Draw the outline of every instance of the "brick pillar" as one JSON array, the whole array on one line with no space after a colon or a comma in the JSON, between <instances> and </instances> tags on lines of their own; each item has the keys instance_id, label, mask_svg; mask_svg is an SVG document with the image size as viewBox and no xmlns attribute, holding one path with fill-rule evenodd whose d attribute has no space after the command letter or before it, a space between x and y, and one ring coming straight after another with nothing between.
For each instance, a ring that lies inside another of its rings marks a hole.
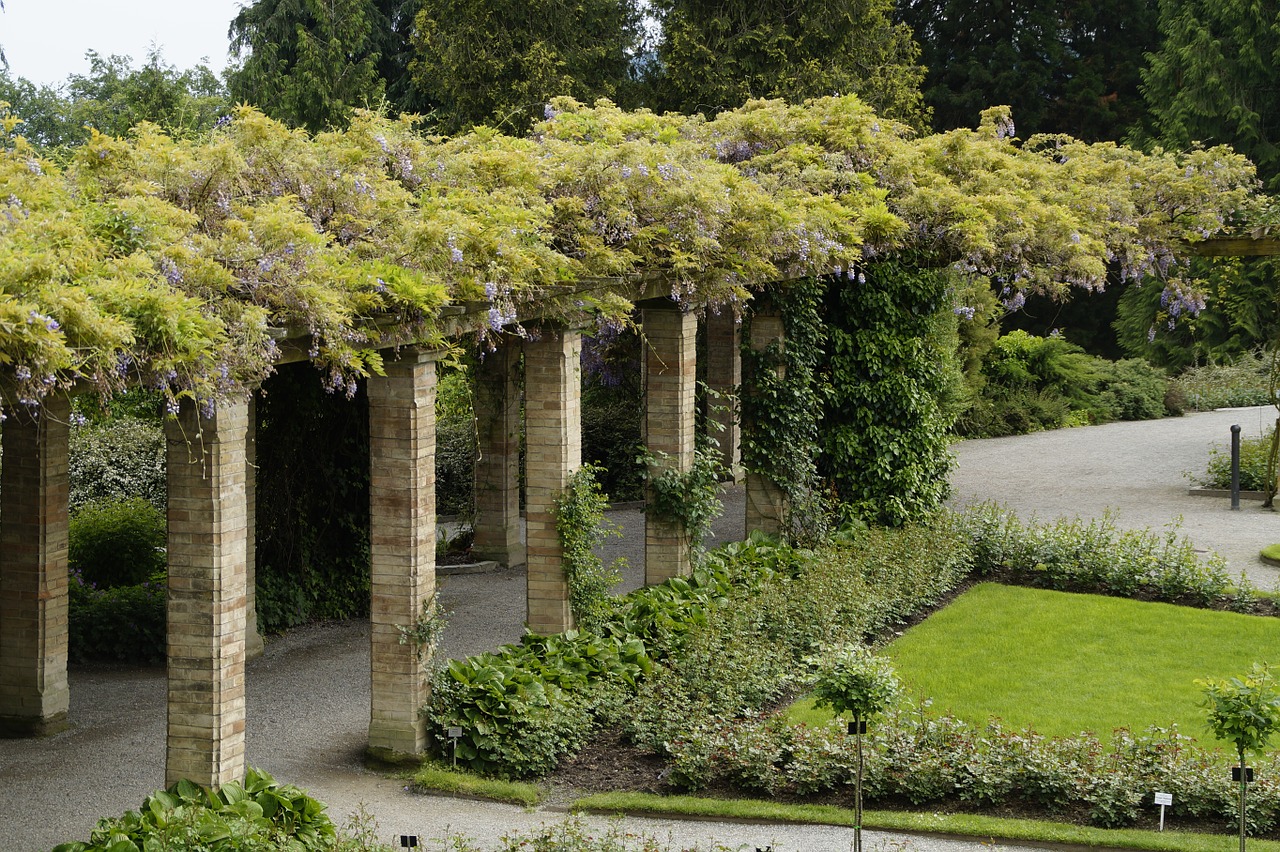
<instances>
[{"instance_id":1,"label":"brick pillar","mask_svg":"<svg viewBox=\"0 0 1280 852\"><path fill-rule=\"evenodd\" d=\"M653 306L646 305L642 311L645 356L644 369L646 396L645 439L647 448L659 460L653 472L667 467L686 472L692 468L695 446L696 316L668 302ZM658 517L647 510L645 528L645 580L647 584L656 584L675 576L685 576L691 572L690 543L683 524Z\"/></svg>"},{"instance_id":2,"label":"brick pillar","mask_svg":"<svg viewBox=\"0 0 1280 852\"><path fill-rule=\"evenodd\" d=\"M399 627L414 624L435 591L436 506L435 501L435 418L436 366L434 354L414 351L386 363L386 375L369 379L371 602L371 698L369 749L384 758L421 753L425 746L425 728L419 712L429 696L426 671L413 644L401 644Z\"/></svg>"},{"instance_id":3,"label":"brick pillar","mask_svg":"<svg viewBox=\"0 0 1280 852\"><path fill-rule=\"evenodd\" d=\"M526 511L528 628L535 633L549 634L571 629L573 623L555 518L555 501L581 463L581 333L544 328L538 340L525 343L526 443Z\"/></svg>"},{"instance_id":4,"label":"brick pillar","mask_svg":"<svg viewBox=\"0 0 1280 852\"><path fill-rule=\"evenodd\" d=\"M242 400L221 402L211 416L202 416L191 400L182 400L178 416L166 421L168 500L168 667L166 784L185 778L209 787L244 778L245 766L245 655L247 574L246 447L249 402Z\"/></svg>"},{"instance_id":5,"label":"brick pillar","mask_svg":"<svg viewBox=\"0 0 1280 852\"><path fill-rule=\"evenodd\" d=\"M710 436L717 441L722 458L734 481L738 481L741 476L740 427L738 423L736 397L741 380L741 368L739 324L732 311L726 305L718 314L708 309L705 318L707 388L720 396L708 400L708 416Z\"/></svg>"},{"instance_id":6,"label":"brick pillar","mask_svg":"<svg viewBox=\"0 0 1280 852\"><path fill-rule=\"evenodd\" d=\"M746 502L745 527L747 532L758 529L767 533L778 534L782 531L786 513L786 503L785 492L770 478L758 472L748 469L746 475L745 498ZM781 314L778 309L762 301L753 314L751 321L749 343L752 349L758 351L764 350L774 343L785 344L784 329ZM779 363L774 369L779 376L785 375L785 367ZM749 375L744 375L744 382L749 384L753 378ZM749 432L752 424L744 422L744 430Z\"/></svg>"},{"instance_id":7,"label":"brick pillar","mask_svg":"<svg viewBox=\"0 0 1280 852\"><path fill-rule=\"evenodd\" d=\"M473 553L480 559L495 560L507 565L519 565L525 562L524 546L521 539L519 508L519 446L520 440L519 347L505 340L495 351L486 355L476 370L474 405L477 422L478 458L475 471L476 514Z\"/></svg>"},{"instance_id":8,"label":"brick pillar","mask_svg":"<svg viewBox=\"0 0 1280 852\"><path fill-rule=\"evenodd\" d=\"M0 692L0 736L43 736L68 728L69 690L67 676L68 630L68 575L67 562L69 401L64 397L49 397L37 414L20 406L9 407L0 435Z\"/></svg>"},{"instance_id":9,"label":"brick pillar","mask_svg":"<svg viewBox=\"0 0 1280 852\"><path fill-rule=\"evenodd\" d=\"M257 659L265 650L264 640L259 630L256 606L256 485L257 465L256 442L256 403L254 395L249 395L247 412L245 497L246 517L246 659Z\"/></svg>"}]
</instances>

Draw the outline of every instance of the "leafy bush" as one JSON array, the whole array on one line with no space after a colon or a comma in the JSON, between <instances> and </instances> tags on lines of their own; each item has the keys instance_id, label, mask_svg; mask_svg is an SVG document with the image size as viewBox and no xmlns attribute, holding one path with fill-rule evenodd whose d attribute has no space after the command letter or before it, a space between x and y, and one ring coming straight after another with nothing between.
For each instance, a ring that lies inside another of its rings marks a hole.
<instances>
[{"instance_id":1,"label":"leafy bush","mask_svg":"<svg viewBox=\"0 0 1280 852\"><path fill-rule=\"evenodd\" d=\"M1102 376L1097 405L1098 420L1115 420L1128 421L1157 419L1174 412L1169 411L1166 404L1170 382L1162 372L1141 359L1126 359L1112 362L1102 360L1098 368Z\"/></svg>"},{"instance_id":2,"label":"leafy bush","mask_svg":"<svg viewBox=\"0 0 1280 852\"><path fill-rule=\"evenodd\" d=\"M250 768L243 784L229 781L215 792L185 780L147 797L138 812L130 811L117 818L102 818L87 842L63 843L52 852L127 852L141 850L171 850L177 852L320 852L356 848L342 843L324 805L294 786L278 784L269 774Z\"/></svg>"},{"instance_id":3,"label":"leafy bush","mask_svg":"<svg viewBox=\"0 0 1280 852\"><path fill-rule=\"evenodd\" d=\"M437 513L470 516L474 510L474 486L477 449L471 383L466 373L459 371L441 373L437 388L436 415L436 451L435 464Z\"/></svg>"},{"instance_id":4,"label":"leafy bush","mask_svg":"<svg viewBox=\"0 0 1280 852\"><path fill-rule=\"evenodd\" d=\"M563 554L563 568L569 588L569 601L576 624L584 630L596 631L607 621L610 609L610 589L620 581L620 560L607 568L595 551L610 535L622 535L603 515L608 501L597 480L598 470L590 465L584 465L571 476L564 490L557 496L555 504L556 527Z\"/></svg>"},{"instance_id":5,"label":"leafy bush","mask_svg":"<svg viewBox=\"0 0 1280 852\"><path fill-rule=\"evenodd\" d=\"M1036 587L1122 596L1141 596L1147 599L1201 605L1227 602L1243 607L1252 599L1252 591L1242 576L1238 589L1230 586L1224 560L1216 554L1203 558L1174 525L1159 534L1146 530L1120 530L1110 515L1091 520L1061 519L1049 524L1021 523L1014 514L993 504L984 504L958 516L958 524L967 531L974 572Z\"/></svg>"},{"instance_id":6,"label":"leafy bush","mask_svg":"<svg viewBox=\"0 0 1280 852\"><path fill-rule=\"evenodd\" d=\"M167 521L163 512L144 499L134 498L105 500L82 505L69 519L69 567L80 572L88 583L108 588L117 586L136 585L164 572L166 568Z\"/></svg>"},{"instance_id":7,"label":"leafy bush","mask_svg":"<svg viewBox=\"0 0 1280 852\"><path fill-rule=\"evenodd\" d=\"M1232 364L1214 364L1189 368L1172 381L1181 392L1189 409L1201 411L1232 407L1270 404L1269 379L1270 365L1268 356L1258 351L1241 357Z\"/></svg>"},{"instance_id":8,"label":"leafy bush","mask_svg":"<svg viewBox=\"0 0 1280 852\"><path fill-rule=\"evenodd\" d=\"M1242 490L1265 491L1270 477L1268 468L1270 449L1274 436L1274 428L1270 428L1264 435L1254 438L1240 438L1240 486ZM1205 474L1194 481L1205 487L1227 489L1231 487L1231 453L1229 449L1211 448Z\"/></svg>"},{"instance_id":9,"label":"leafy bush","mask_svg":"<svg viewBox=\"0 0 1280 852\"><path fill-rule=\"evenodd\" d=\"M73 570L70 576L69 599L69 657L76 661L160 662L166 657L166 587L162 581L147 581L140 584L104 589L85 581L78 571Z\"/></svg>"},{"instance_id":10,"label":"leafy bush","mask_svg":"<svg viewBox=\"0 0 1280 852\"><path fill-rule=\"evenodd\" d=\"M166 448L163 430L158 423L130 417L118 417L71 429L69 446L70 507L73 511L90 502L113 499L140 498L163 511L166 505Z\"/></svg>"}]
</instances>

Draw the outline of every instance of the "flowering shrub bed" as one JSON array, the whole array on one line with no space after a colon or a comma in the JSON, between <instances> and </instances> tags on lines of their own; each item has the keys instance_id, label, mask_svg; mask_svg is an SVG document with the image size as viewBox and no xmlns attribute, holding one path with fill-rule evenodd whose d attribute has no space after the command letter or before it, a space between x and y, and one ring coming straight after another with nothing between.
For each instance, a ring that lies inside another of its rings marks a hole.
<instances>
[{"instance_id":1,"label":"flowering shrub bed","mask_svg":"<svg viewBox=\"0 0 1280 852\"><path fill-rule=\"evenodd\" d=\"M1194 739L1172 729L1151 727L1141 732L1116 731L1109 746L1087 732L1073 737L1046 738L1030 730L1010 730L996 720L977 726L949 716L929 717L919 707L903 706L867 732L864 790L870 801L893 805L1027 808L1057 816L1082 816L1102 828L1132 825L1151 804L1152 791L1172 792L1175 801L1169 817L1217 821L1229 828L1238 817L1238 789L1232 784L1229 763L1221 754L1199 747ZM690 791L717 784L752 793L804 795L843 791L852 781L856 757L854 741L837 722L822 727L792 726L775 717L759 715L743 719L706 718L666 746L671 758L671 784ZM1273 832L1280 823L1280 754L1264 758L1250 792L1248 817L1253 834Z\"/></svg>"}]
</instances>

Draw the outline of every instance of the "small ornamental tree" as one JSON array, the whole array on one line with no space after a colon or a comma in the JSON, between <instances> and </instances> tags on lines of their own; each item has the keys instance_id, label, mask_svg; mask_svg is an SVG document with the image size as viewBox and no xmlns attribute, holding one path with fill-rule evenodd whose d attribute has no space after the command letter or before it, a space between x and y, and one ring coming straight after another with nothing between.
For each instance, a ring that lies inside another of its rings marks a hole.
<instances>
[{"instance_id":1,"label":"small ornamental tree","mask_svg":"<svg viewBox=\"0 0 1280 852\"><path fill-rule=\"evenodd\" d=\"M1262 752L1280 727L1280 689L1267 666L1256 662L1248 674L1223 680L1203 679L1195 682L1202 687L1205 698L1202 704L1208 711L1207 726L1217 739L1235 744L1239 759L1239 823L1240 851L1244 852L1246 831L1246 795L1248 780L1245 754Z\"/></svg>"},{"instance_id":2,"label":"small ornamental tree","mask_svg":"<svg viewBox=\"0 0 1280 852\"><path fill-rule=\"evenodd\" d=\"M829 708L838 716L846 712L852 714L854 720L850 728L857 741L857 771L855 781L855 831L854 852L861 852L862 784L864 766L863 753L863 738L866 720L882 711L895 701L900 692L900 684L890 662L873 655L870 649L860 645L844 645L812 661L818 672L813 694L817 708Z\"/></svg>"}]
</instances>

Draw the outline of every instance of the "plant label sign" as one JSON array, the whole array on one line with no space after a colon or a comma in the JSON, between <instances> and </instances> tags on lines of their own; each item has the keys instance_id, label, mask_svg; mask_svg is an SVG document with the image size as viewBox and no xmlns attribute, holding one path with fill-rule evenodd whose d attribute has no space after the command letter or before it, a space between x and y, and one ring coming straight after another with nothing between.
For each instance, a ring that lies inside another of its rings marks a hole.
<instances>
[{"instance_id":1,"label":"plant label sign","mask_svg":"<svg viewBox=\"0 0 1280 852\"><path fill-rule=\"evenodd\" d=\"M1154 804L1162 806L1171 806L1173 803L1173 799L1172 794L1163 792L1156 792L1154 795Z\"/></svg>"},{"instance_id":2,"label":"plant label sign","mask_svg":"<svg viewBox=\"0 0 1280 852\"><path fill-rule=\"evenodd\" d=\"M449 727L447 730L447 737L451 739L459 739L462 735L462 727Z\"/></svg>"}]
</instances>

